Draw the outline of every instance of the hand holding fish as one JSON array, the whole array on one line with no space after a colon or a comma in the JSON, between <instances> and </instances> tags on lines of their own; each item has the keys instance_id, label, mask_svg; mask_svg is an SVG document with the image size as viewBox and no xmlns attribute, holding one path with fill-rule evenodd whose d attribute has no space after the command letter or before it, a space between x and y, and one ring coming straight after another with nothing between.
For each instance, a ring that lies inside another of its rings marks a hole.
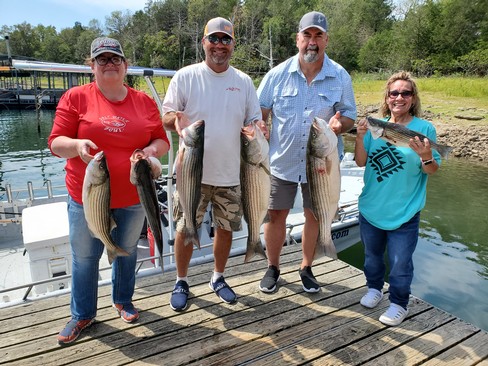
<instances>
[{"instance_id":1,"label":"hand holding fish","mask_svg":"<svg viewBox=\"0 0 488 366\"><path fill-rule=\"evenodd\" d=\"M341 114L338 110L334 116L330 118L329 123L328 123L331 130L337 135L339 135L342 131L342 123L340 119L341 118Z\"/></svg>"},{"instance_id":2,"label":"hand holding fish","mask_svg":"<svg viewBox=\"0 0 488 366\"><path fill-rule=\"evenodd\" d=\"M256 126L259 127L263 134L267 141L268 139L269 141L269 131L266 124L263 120L257 120L259 121L255 121Z\"/></svg>"},{"instance_id":3,"label":"hand holding fish","mask_svg":"<svg viewBox=\"0 0 488 366\"><path fill-rule=\"evenodd\" d=\"M418 136L414 136L416 137L410 139L409 142L409 147L411 148L419 155L422 160L427 160L432 159L432 151L430 142L428 138L424 138L422 141Z\"/></svg>"},{"instance_id":4,"label":"hand holding fish","mask_svg":"<svg viewBox=\"0 0 488 366\"><path fill-rule=\"evenodd\" d=\"M356 134L357 138L362 139L368 130L367 121L364 117L363 119L359 120L356 126Z\"/></svg>"},{"instance_id":5,"label":"hand holding fish","mask_svg":"<svg viewBox=\"0 0 488 366\"><path fill-rule=\"evenodd\" d=\"M92 160L93 160L94 156L90 154L91 150L91 149L98 150L98 146L90 140L86 139L76 139L76 149L78 154L83 161L87 164Z\"/></svg>"},{"instance_id":6,"label":"hand holding fish","mask_svg":"<svg viewBox=\"0 0 488 366\"><path fill-rule=\"evenodd\" d=\"M147 160L149 168L150 168L152 179L156 179L161 175L162 171L162 166L160 162L156 157L148 155L145 150L138 149L133 152L133 153L130 158L131 166L133 170L134 165L142 159ZM135 183L133 182L133 184L137 184Z\"/></svg>"},{"instance_id":7,"label":"hand holding fish","mask_svg":"<svg viewBox=\"0 0 488 366\"><path fill-rule=\"evenodd\" d=\"M175 129L179 136L182 136L182 131L187 127L191 125L192 123L184 112L178 111L177 110L176 114L174 126L175 126Z\"/></svg>"}]
</instances>

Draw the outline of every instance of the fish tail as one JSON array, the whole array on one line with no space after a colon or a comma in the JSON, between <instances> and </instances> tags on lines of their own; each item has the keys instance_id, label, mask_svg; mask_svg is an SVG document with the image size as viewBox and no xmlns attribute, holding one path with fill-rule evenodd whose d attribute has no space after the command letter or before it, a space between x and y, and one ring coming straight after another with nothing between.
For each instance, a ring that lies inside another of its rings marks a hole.
<instances>
[{"instance_id":1,"label":"fish tail","mask_svg":"<svg viewBox=\"0 0 488 366\"><path fill-rule=\"evenodd\" d=\"M107 247L107 253L109 264L113 264L111 263L119 256L129 256L129 253L126 251L118 247L116 247L112 249L108 249Z\"/></svg>"},{"instance_id":2,"label":"fish tail","mask_svg":"<svg viewBox=\"0 0 488 366\"><path fill-rule=\"evenodd\" d=\"M247 248L244 260L245 263L249 262L254 256L258 254L259 255L266 259L267 257L260 239L256 242L252 243L248 238L247 247Z\"/></svg>"},{"instance_id":3,"label":"fish tail","mask_svg":"<svg viewBox=\"0 0 488 366\"><path fill-rule=\"evenodd\" d=\"M437 148L438 151L442 158L446 159L447 160L449 155L453 149L452 147L448 146L439 145Z\"/></svg>"},{"instance_id":4,"label":"fish tail","mask_svg":"<svg viewBox=\"0 0 488 366\"><path fill-rule=\"evenodd\" d=\"M191 233L189 231L186 235L184 244L186 246L190 244L197 248L198 249L200 249L200 244L198 235L199 234L195 231Z\"/></svg>"},{"instance_id":5,"label":"fish tail","mask_svg":"<svg viewBox=\"0 0 488 366\"><path fill-rule=\"evenodd\" d=\"M316 259L322 256L323 255L327 256L333 259L337 259L338 257L336 248L331 238L330 240L322 241L318 240L316 246L314 257Z\"/></svg>"}]
</instances>

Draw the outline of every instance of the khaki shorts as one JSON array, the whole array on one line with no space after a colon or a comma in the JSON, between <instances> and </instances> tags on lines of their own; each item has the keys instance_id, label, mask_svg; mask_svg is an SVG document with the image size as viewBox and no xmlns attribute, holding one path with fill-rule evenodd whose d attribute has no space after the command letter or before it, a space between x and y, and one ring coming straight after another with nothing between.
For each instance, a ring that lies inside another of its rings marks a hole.
<instances>
[{"instance_id":1,"label":"khaki shorts","mask_svg":"<svg viewBox=\"0 0 488 366\"><path fill-rule=\"evenodd\" d=\"M269 204L269 209L274 210L281 210L292 209L294 205L295 198L297 193L298 185L299 184L301 185L303 208L311 208L311 202L308 183L299 183L283 180L274 176L271 176L271 190Z\"/></svg>"},{"instance_id":2,"label":"khaki shorts","mask_svg":"<svg viewBox=\"0 0 488 366\"><path fill-rule=\"evenodd\" d=\"M212 220L214 227L218 227L228 231L238 231L242 230L242 217L243 215L241 201L241 191L240 186L224 187L219 187L202 184L201 191L201 197L196 219L198 228L200 228L209 203L211 203ZM179 200L178 192L175 191L173 197L173 217L176 224L176 231L183 232L186 225L185 218Z\"/></svg>"}]
</instances>

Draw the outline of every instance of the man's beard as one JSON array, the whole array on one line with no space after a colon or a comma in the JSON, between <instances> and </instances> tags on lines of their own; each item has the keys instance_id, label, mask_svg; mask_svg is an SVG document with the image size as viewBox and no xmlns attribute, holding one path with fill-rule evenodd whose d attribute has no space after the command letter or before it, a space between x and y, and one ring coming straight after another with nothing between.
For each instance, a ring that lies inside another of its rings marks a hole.
<instances>
[{"instance_id":1,"label":"man's beard","mask_svg":"<svg viewBox=\"0 0 488 366\"><path fill-rule=\"evenodd\" d=\"M319 58L319 52L318 54L319 49L317 46L315 47L311 47L307 48L306 52L304 56L304 61L308 63L312 63L317 61Z\"/></svg>"}]
</instances>

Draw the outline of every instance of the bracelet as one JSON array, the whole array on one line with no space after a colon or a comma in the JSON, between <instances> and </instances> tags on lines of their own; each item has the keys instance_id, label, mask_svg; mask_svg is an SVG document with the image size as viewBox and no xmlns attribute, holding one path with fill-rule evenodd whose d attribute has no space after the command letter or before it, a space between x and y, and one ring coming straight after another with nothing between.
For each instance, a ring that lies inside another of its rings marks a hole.
<instances>
[{"instance_id":1,"label":"bracelet","mask_svg":"<svg viewBox=\"0 0 488 366\"><path fill-rule=\"evenodd\" d=\"M432 164L434 159L432 157L431 159L425 160L421 159L421 161L423 165L427 165Z\"/></svg>"}]
</instances>

